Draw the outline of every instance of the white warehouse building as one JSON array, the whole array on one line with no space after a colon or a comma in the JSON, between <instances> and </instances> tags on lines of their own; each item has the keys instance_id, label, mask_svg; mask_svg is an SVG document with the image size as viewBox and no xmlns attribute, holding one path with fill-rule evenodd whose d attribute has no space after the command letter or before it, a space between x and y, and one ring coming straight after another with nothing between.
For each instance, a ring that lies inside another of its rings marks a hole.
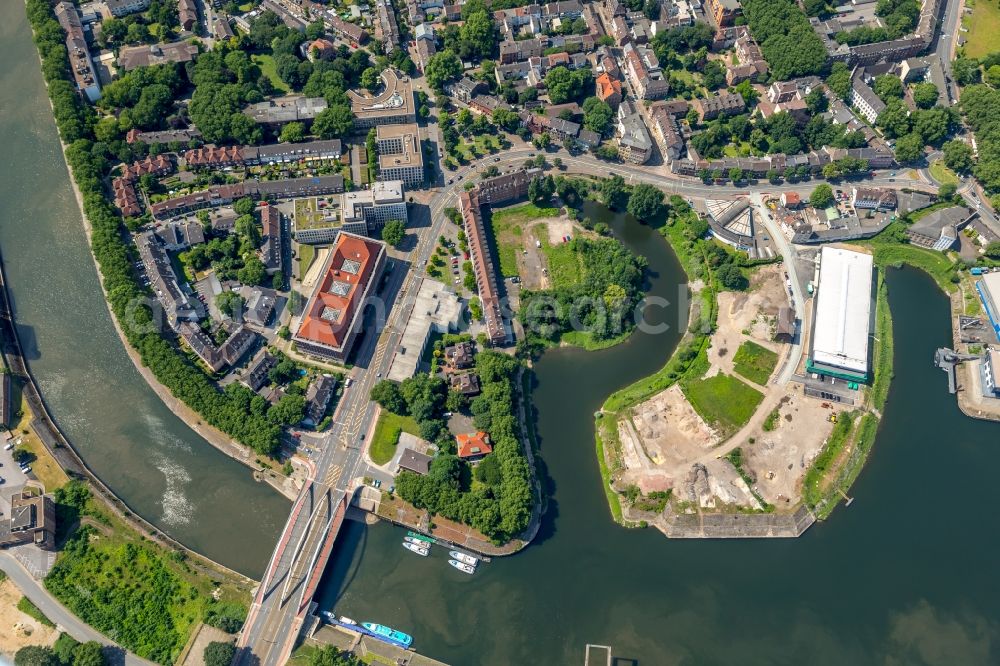
<instances>
[{"instance_id":1,"label":"white warehouse building","mask_svg":"<svg viewBox=\"0 0 1000 666\"><path fill-rule=\"evenodd\" d=\"M809 372L859 382L867 382L869 378L869 341L874 316L873 279L873 257L869 254L850 249L827 246L821 250L818 290L814 311L811 348L806 367Z\"/></svg>"}]
</instances>

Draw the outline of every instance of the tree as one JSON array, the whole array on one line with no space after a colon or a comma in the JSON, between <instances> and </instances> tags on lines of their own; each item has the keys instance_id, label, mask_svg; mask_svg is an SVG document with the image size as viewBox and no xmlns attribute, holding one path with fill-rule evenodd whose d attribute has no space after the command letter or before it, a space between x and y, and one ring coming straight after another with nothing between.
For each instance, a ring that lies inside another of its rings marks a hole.
<instances>
[{"instance_id":1,"label":"tree","mask_svg":"<svg viewBox=\"0 0 1000 666\"><path fill-rule=\"evenodd\" d=\"M447 49L432 56L425 67L425 77L429 85L437 92L443 91L444 85L460 76L462 71L462 62L453 51Z\"/></svg>"},{"instance_id":2,"label":"tree","mask_svg":"<svg viewBox=\"0 0 1000 666\"><path fill-rule=\"evenodd\" d=\"M937 87L933 83L927 82L922 82L913 86L912 90L912 94L914 102L919 108L926 109L932 108L937 102L939 94Z\"/></svg>"},{"instance_id":3,"label":"tree","mask_svg":"<svg viewBox=\"0 0 1000 666\"><path fill-rule=\"evenodd\" d=\"M279 139L282 142L300 142L304 140L305 136L305 125L301 122L289 122L282 128Z\"/></svg>"},{"instance_id":4,"label":"tree","mask_svg":"<svg viewBox=\"0 0 1000 666\"><path fill-rule=\"evenodd\" d=\"M730 262L722 265L716 271L716 276L721 286L726 289L733 290L741 290L747 287L747 281L740 270L738 266Z\"/></svg>"},{"instance_id":5,"label":"tree","mask_svg":"<svg viewBox=\"0 0 1000 666\"><path fill-rule=\"evenodd\" d=\"M480 58L489 56L497 42L494 23L491 16L483 9L471 13L459 30L459 37L461 41L462 57L473 57Z\"/></svg>"},{"instance_id":6,"label":"tree","mask_svg":"<svg viewBox=\"0 0 1000 666\"><path fill-rule=\"evenodd\" d=\"M645 184L640 184L633 187L632 193L627 204L627 212L640 220L647 221L655 217L662 211L664 196L663 192L651 185Z\"/></svg>"},{"instance_id":7,"label":"tree","mask_svg":"<svg viewBox=\"0 0 1000 666\"><path fill-rule=\"evenodd\" d=\"M236 652L235 646L230 642L213 641L205 648L203 657L205 666L229 666Z\"/></svg>"},{"instance_id":8,"label":"tree","mask_svg":"<svg viewBox=\"0 0 1000 666\"><path fill-rule=\"evenodd\" d=\"M938 198L941 200L949 200L953 198L957 191L957 184L950 182L941 185L938 190Z\"/></svg>"},{"instance_id":9,"label":"tree","mask_svg":"<svg viewBox=\"0 0 1000 666\"><path fill-rule=\"evenodd\" d=\"M343 137L352 131L354 123L353 115L349 107L343 104L337 104L328 107L318 114L314 120L312 128L312 132L324 139L330 139Z\"/></svg>"},{"instance_id":10,"label":"tree","mask_svg":"<svg viewBox=\"0 0 1000 666\"><path fill-rule=\"evenodd\" d=\"M245 197L238 200L233 204L234 212L238 215L245 215L253 212L254 208L254 201L249 197Z\"/></svg>"},{"instance_id":11,"label":"tree","mask_svg":"<svg viewBox=\"0 0 1000 666\"><path fill-rule=\"evenodd\" d=\"M402 415L405 414L406 406L401 392L400 387L397 383L387 380L381 380L373 386L370 392L370 399L384 408L393 413Z\"/></svg>"},{"instance_id":12,"label":"tree","mask_svg":"<svg viewBox=\"0 0 1000 666\"><path fill-rule=\"evenodd\" d=\"M237 279L242 283L248 285L263 285L267 276L266 267L257 255L253 254L245 260L244 266L237 271Z\"/></svg>"},{"instance_id":13,"label":"tree","mask_svg":"<svg viewBox=\"0 0 1000 666\"><path fill-rule=\"evenodd\" d=\"M607 103L595 96L596 97L589 97L583 102L584 120L584 126L588 129L599 134L604 134L610 125L614 114L613 110Z\"/></svg>"},{"instance_id":14,"label":"tree","mask_svg":"<svg viewBox=\"0 0 1000 666\"><path fill-rule=\"evenodd\" d=\"M215 301L218 308L223 314L235 319L242 313L244 301L243 297L238 293L231 291L224 291L217 296Z\"/></svg>"},{"instance_id":15,"label":"tree","mask_svg":"<svg viewBox=\"0 0 1000 666\"><path fill-rule=\"evenodd\" d=\"M336 648L330 645L325 645L321 649L313 651L308 658L308 666L355 666L359 663L354 655L345 652L343 653Z\"/></svg>"},{"instance_id":16,"label":"tree","mask_svg":"<svg viewBox=\"0 0 1000 666\"><path fill-rule=\"evenodd\" d=\"M619 175L615 174L608 178L603 180L600 185L601 199L610 209L619 209L627 192L624 179Z\"/></svg>"},{"instance_id":17,"label":"tree","mask_svg":"<svg viewBox=\"0 0 1000 666\"><path fill-rule=\"evenodd\" d=\"M702 70L704 85L710 90L715 90L726 85L726 71L722 64L717 60L710 60L704 66Z\"/></svg>"},{"instance_id":18,"label":"tree","mask_svg":"<svg viewBox=\"0 0 1000 666\"><path fill-rule=\"evenodd\" d=\"M810 196L810 204L815 208L820 209L825 208L833 204L834 200L834 195L831 186L826 183L822 183L813 190Z\"/></svg>"},{"instance_id":19,"label":"tree","mask_svg":"<svg viewBox=\"0 0 1000 666\"><path fill-rule=\"evenodd\" d=\"M237 218L234 224L234 230L241 238L245 239L246 243L251 247L256 247L260 245L261 241L261 230L252 214L244 214ZM197 246L191 250L196 252Z\"/></svg>"},{"instance_id":20,"label":"tree","mask_svg":"<svg viewBox=\"0 0 1000 666\"><path fill-rule=\"evenodd\" d=\"M844 100L849 99L852 87L850 71L844 63L836 62L831 68L831 74L827 77L826 82L827 86L840 98Z\"/></svg>"},{"instance_id":21,"label":"tree","mask_svg":"<svg viewBox=\"0 0 1000 666\"><path fill-rule=\"evenodd\" d=\"M26 646L17 651L14 662L16 666L61 666L54 652L51 648L40 646Z\"/></svg>"},{"instance_id":22,"label":"tree","mask_svg":"<svg viewBox=\"0 0 1000 666\"><path fill-rule=\"evenodd\" d=\"M876 120L876 125L884 130L886 134L889 138L896 138L904 136L911 132L911 126L910 115L908 110L901 100L895 99L887 103L886 107L878 116Z\"/></svg>"},{"instance_id":23,"label":"tree","mask_svg":"<svg viewBox=\"0 0 1000 666\"><path fill-rule=\"evenodd\" d=\"M317 19L317 20L310 22L306 28L305 35L308 40L313 41L322 37L325 35L325 26L322 19Z\"/></svg>"},{"instance_id":24,"label":"tree","mask_svg":"<svg viewBox=\"0 0 1000 666\"><path fill-rule=\"evenodd\" d=\"M373 67L367 67L362 73L360 81L361 86L374 93L380 85L381 79L379 70Z\"/></svg>"},{"instance_id":25,"label":"tree","mask_svg":"<svg viewBox=\"0 0 1000 666\"><path fill-rule=\"evenodd\" d=\"M823 113L827 110L828 104L827 98L823 90L819 88L815 88L806 96L805 100L806 104L810 111L814 115Z\"/></svg>"},{"instance_id":26,"label":"tree","mask_svg":"<svg viewBox=\"0 0 1000 666\"><path fill-rule=\"evenodd\" d=\"M383 227L381 234L383 241L394 247L399 247L405 238L405 224L399 220L389 220Z\"/></svg>"},{"instance_id":27,"label":"tree","mask_svg":"<svg viewBox=\"0 0 1000 666\"><path fill-rule=\"evenodd\" d=\"M891 99L903 97L904 89L901 80L897 76L890 74L885 74L876 77L873 84L873 90L886 104Z\"/></svg>"},{"instance_id":28,"label":"tree","mask_svg":"<svg viewBox=\"0 0 1000 666\"><path fill-rule=\"evenodd\" d=\"M592 81L592 72L588 69L579 69L572 72L564 66L557 66L548 71L545 78L545 84L550 100L554 104L560 104L577 99L582 95L585 89Z\"/></svg>"},{"instance_id":29,"label":"tree","mask_svg":"<svg viewBox=\"0 0 1000 666\"><path fill-rule=\"evenodd\" d=\"M947 167L957 172L961 173L970 171L973 166L973 151L967 144L959 140L954 140L948 142L943 145L944 160Z\"/></svg>"},{"instance_id":30,"label":"tree","mask_svg":"<svg viewBox=\"0 0 1000 666\"><path fill-rule=\"evenodd\" d=\"M72 666L105 666L106 661L101 644L95 641L89 641L79 645L74 649Z\"/></svg>"},{"instance_id":31,"label":"tree","mask_svg":"<svg viewBox=\"0 0 1000 666\"><path fill-rule=\"evenodd\" d=\"M305 410L305 400L303 396L287 393L275 404L267 411L267 418L273 423L280 425L292 426L297 424L304 418Z\"/></svg>"},{"instance_id":32,"label":"tree","mask_svg":"<svg viewBox=\"0 0 1000 666\"><path fill-rule=\"evenodd\" d=\"M895 147L895 154L897 161L904 163L913 162L919 160L923 155L924 143L922 137L916 132L912 132L897 140Z\"/></svg>"}]
</instances>

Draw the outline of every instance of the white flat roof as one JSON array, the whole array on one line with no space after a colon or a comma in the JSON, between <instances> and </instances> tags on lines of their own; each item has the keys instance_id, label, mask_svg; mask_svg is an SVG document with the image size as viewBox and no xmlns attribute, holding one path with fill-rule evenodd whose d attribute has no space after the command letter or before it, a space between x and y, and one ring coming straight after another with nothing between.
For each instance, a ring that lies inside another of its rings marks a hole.
<instances>
[{"instance_id":1,"label":"white flat roof","mask_svg":"<svg viewBox=\"0 0 1000 666\"><path fill-rule=\"evenodd\" d=\"M868 372L868 346L871 309L872 305L871 290L873 271L873 256L864 253L835 247L824 247L821 252L821 262L815 316L812 357L814 362L864 373Z\"/></svg>"}]
</instances>

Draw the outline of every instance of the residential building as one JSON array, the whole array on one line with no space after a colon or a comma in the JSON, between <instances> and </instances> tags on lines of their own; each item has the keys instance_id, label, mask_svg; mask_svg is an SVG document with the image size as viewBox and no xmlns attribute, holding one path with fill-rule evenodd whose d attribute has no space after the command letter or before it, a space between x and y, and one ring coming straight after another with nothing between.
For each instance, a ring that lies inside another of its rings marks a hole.
<instances>
[{"instance_id":1,"label":"residential building","mask_svg":"<svg viewBox=\"0 0 1000 666\"><path fill-rule=\"evenodd\" d=\"M322 273L305 308L298 328L293 338L300 352L345 362L362 324L364 306L369 296L373 294L382 272L387 248L384 243L341 231L330 253Z\"/></svg>"},{"instance_id":2,"label":"residential building","mask_svg":"<svg viewBox=\"0 0 1000 666\"><path fill-rule=\"evenodd\" d=\"M178 0L177 4L179 25L183 31L192 31L197 24L198 20L198 15L197 11L196 0Z\"/></svg>"},{"instance_id":3,"label":"residential building","mask_svg":"<svg viewBox=\"0 0 1000 666\"><path fill-rule=\"evenodd\" d=\"M475 363L475 355L476 351L475 344L470 341L465 341L445 348L444 352L445 366L445 372L454 372L460 370L465 370L473 367Z\"/></svg>"},{"instance_id":4,"label":"residential building","mask_svg":"<svg viewBox=\"0 0 1000 666\"><path fill-rule=\"evenodd\" d=\"M388 54L401 45L401 35L397 22L394 9L391 0L375 0L376 8L376 36L383 46L384 53Z\"/></svg>"},{"instance_id":5,"label":"residential building","mask_svg":"<svg viewBox=\"0 0 1000 666\"><path fill-rule=\"evenodd\" d=\"M333 376L321 374L310 383L306 393L306 421L314 425L321 423L325 417L333 397L337 382Z\"/></svg>"},{"instance_id":6,"label":"residential building","mask_svg":"<svg viewBox=\"0 0 1000 666\"><path fill-rule=\"evenodd\" d=\"M419 475L428 475L432 457L409 448L405 448L400 456L398 464L400 470L410 471Z\"/></svg>"},{"instance_id":7,"label":"residential building","mask_svg":"<svg viewBox=\"0 0 1000 666\"><path fill-rule=\"evenodd\" d=\"M675 114L671 113L668 105L660 103L652 106L650 112L653 125L653 132L659 142L665 160L679 159L684 152L685 141Z\"/></svg>"},{"instance_id":8,"label":"residential building","mask_svg":"<svg viewBox=\"0 0 1000 666\"><path fill-rule=\"evenodd\" d=\"M368 40L369 36L368 32L358 25L341 19L331 12L329 12L324 19L326 26L333 32L343 38L357 45L363 44Z\"/></svg>"},{"instance_id":9,"label":"residential building","mask_svg":"<svg viewBox=\"0 0 1000 666\"><path fill-rule=\"evenodd\" d=\"M866 81L864 68L856 67L852 73L850 98L850 102L869 123L875 123L879 115L886 107L885 103L878 96Z\"/></svg>"},{"instance_id":10,"label":"residential building","mask_svg":"<svg viewBox=\"0 0 1000 666\"><path fill-rule=\"evenodd\" d=\"M499 109L508 110L512 109L504 100L492 95L477 95L469 101L469 109L474 112L487 115L492 117L493 113Z\"/></svg>"},{"instance_id":11,"label":"residential building","mask_svg":"<svg viewBox=\"0 0 1000 666\"><path fill-rule=\"evenodd\" d=\"M204 190L166 200L153 204L151 208L154 218L164 219L204 208L215 207L228 204L237 199L246 196L256 199L281 199L342 193L344 189L344 180L340 174L267 181L245 181L241 183L212 186Z\"/></svg>"},{"instance_id":12,"label":"residential building","mask_svg":"<svg viewBox=\"0 0 1000 666\"><path fill-rule=\"evenodd\" d=\"M874 188L862 188L854 187L852 190L852 204L855 209L867 209L883 211L892 210L896 208L897 204L896 192L890 189Z\"/></svg>"},{"instance_id":13,"label":"residential building","mask_svg":"<svg viewBox=\"0 0 1000 666\"><path fill-rule=\"evenodd\" d=\"M906 234L911 244L942 252L953 249L959 239L959 232L968 222L971 211L963 206L954 206L933 211L905 229Z\"/></svg>"},{"instance_id":14,"label":"residential building","mask_svg":"<svg viewBox=\"0 0 1000 666\"><path fill-rule=\"evenodd\" d=\"M283 227L280 210L276 207L266 203L260 207L261 218L263 229L263 241L260 252L262 261L267 269L268 274L283 273L285 249Z\"/></svg>"},{"instance_id":15,"label":"residential building","mask_svg":"<svg viewBox=\"0 0 1000 666\"><path fill-rule=\"evenodd\" d=\"M479 378L476 374L470 372L468 373L462 373L452 374L449 378L449 385L450 389L468 397L474 396L480 394L481 388Z\"/></svg>"},{"instance_id":16,"label":"residential building","mask_svg":"<svg viewBox=\"0 0 1000 666\"><path fill-rule=\"evenodd\" d=\"M722 28L732 25L733 21L743 12L739 0L708 0L706 8L713 18L718 26Z\"/></svg>"},{"instance_id":17,"label":"residential building","mask_svg":"<svg viewBox=\"0 0 1000 666\"><path fill-rule=\"evenodd\" d=\"M622 82L613 78L606 72L599 75L595 81L597 96L613 108L617 107L622 101Z\"/></svg>"},{"instance_id":18,"label":"residential building","mask_svg":"<svg viewBox=\"0 0 1000 666\"><path fill-rule=\"evenodd\" d=\"M355 119L355 128L361 130L381 125L392 124L407 124L416 122L415 103L411 82L408 78L400 75L393 69L386 69L382 74L383 87L378 95L372 96L352 90L347 92Z\"/></svg>"},{"instance_id":19,"label":"residential building","mask_svg":"<svg viewBox=\"0 0 1000 666\"><path fill-rule=\"evenodd\" d=\"M252 348L259 338L258 334L240 325L235 328L221 345L216 346L212 338L197 325L190 322L183 322L178 329L180 336L191 349L206 365L213 373L217 373L227 367L235 367L247 352Z\"/></svg>"},{"instance_id":20,"label":"residential building","mask_svg":"<svg viewBox=\"0 0 1000 666\"><path fill-rule=\"evenodd\" d=\"M871 254L843 247L825 246L821 249L819 277L813 322L812 343L806 367L808 372L864 383L869 377L869 344L874 300L872 292L873 258Z\"/></svg>"},{"instance_id":21,"label":"residential building","mask_svg":"<svg viewBox=\"0 0 1000 666\"><path fill-rule=\"evenodd\" d=\"M27 544L33 544L42 549L51 551L55 549L56 525L56 517L55 504L50 496L41 494L31 487L25 487L11 496L9 517L0 521L0 549Z\"/></svg>"},{"instance_id":22,"label":"residential building","mask_svg":"<svg viewBox=\"0 0 1000 666\"><path fill-rule=\"evenodd\" d=\"M790 209L796 209L801 207L802 203L801 197L797 192L791 191L786 191L781 194L780 200L783 208Z\"/></svg>"},{"instance_id":23,"label":"residential building","mask_svg":"<svg viewBox=\"0 0 1000 666\"><path fill-rule=\"evenodd\" d=\"M472 79L467 76L464 76L459 79L445 86L445 92L452 97L461 102L467 103L476 95L481 93L488 92L489 88L484 82Z\"/></svg>"},{"instance_id":24,"label":"residential building","mask_svg":"<svg viewBox=\"0 0 1000 666\"><path fill-rule=\"evenodd\" d=\"M112 184L113 194L115 203L124 217L133 217L141 214L144 209L144 204L135 188L136 181L142 176L148 174L156 176L162 176L173 172L174 166L172 162L166 155L161 154L154 157L148 157L143 160L124 166L121 175L113 179Z\"/></svg>"},{"instance_id":25,"label":"residential building","mask_svg":"<svg viewBox=\"0 0 1000 666\"><path fill-rule=\"evenodd\" d=\"M129 144L138 142L149 145L155 145L175 143L187 143L201 137L200 131L193 127L185 129L147 132L142 132L136 129L129 130L126 136L126 140Z\"/></svg>"},{"instance_id":26,"label":"residential building","mask_svg":"<svg viewBox=\"0 0 1000 666\"><path fill-rule=\"evenodd\" d=\"M299 143L283 143L258 146L245 146L240 149L244 161L249 165L306 162L325 160L339 160L342 154L342 143L340 139L310 141Z\"/></svg>"},{"instance_id":27,"label":"residential building","mask_svg":"<svg viewBox=\"0 0 1000 666\"><path fill-rule=\"evenodd\" d=\"M258 288L254 288L251 292L247 305L244 317L246 322L262 328L267 328L274 313L277 299L276 292L270 289Z\"/></svg>"},{"instance_id":28,"label":"residential building","mask_svg":"<svg viewBox=\"0 0 1000 666\"><path fill-rule=\"evenodd\" d=\"M55 15L59 23L65 32L65 43L71 71L76 89L92 103L100 99L101 95L100 88L78 10L71 2L64 1L56 4L54 8Z\"/></svg>"},{"instance_id":29,"label":"residential building","mask_svg":"<svg viewBox=\"0 0 1000 666\"><path fill-rule=\"evenodd\" d=\"M712 120L721 116L731 116L741 114L747 108L741 93L731 93L724 91L718 94L703 98L699 98L693 101L692 105L698 113L699 123L708 120Z\"/></svg>"},{"instance_id":30,"label":"residential building","mask_svg":"<svg viewBox=\"0 0 1000 666\"><path fill-rule=\"evenodd\" d=\"M237 146L226 146L220 147L213 144L208 144L201 147L187 151L183 154L184 162L189 169L207 168L214 169L236 166L243 166L245 162L242 149Z\"/></svg>"},{"instance_id":31,"label":"residential building","mask_svg":"<svg viewBox=\"0 0 1000 666\"><path fill-rule=\"evenodd\" d=\"M118 66L126 72L137 68L169 63L184 63L192 61L199 52L198 46L190 42L173 42L139 46L127 46L120 49L118 55Z\"/></svg>"},{"instance_id":32,"label":"residential building","mask_svg":"<svg viewBox=\"0 0 1000 666\"><path fill-rule=\"evenodd\" d=\"M270 384L269 372L277 365L277 358L263 349L260 354L251 364L244 376L243 381L250 389L256 392Z\"/></svg>"},{"instance_id":33,"label":"residential building","mask_svg":"<svg viewBox=\"0 0 1000 666\"><path fill-rule=\"evenodd\" d=\"M165 321L171 328L175 328L183 321L196 321L204 317L204 306L198 300L182 289L173 268L173 265L165 249L154 232L146 231L138 235L135 242L151 289L162 306Z\"/></svg>"},{"instance_id":34,"label":"residential building","mask_svg":"<svg viewBox=\"0 0 1000 666\"><path fill-rule=\"evenodd\" d=\"M343 228L354 233L376 234L389 220L399 220L405 224L408 220L403 181L379 181L372 183L370 189L343 193L341 200L341 211Z\"/></svg>"},{"instance_id":35,"label":"residential building","mask_svg":"<svg viewBox=\"0 0 1000 666\"><path fill-rule=\"evenodd\" d=\"M327 101L321 97L287 96L250 105L242 111L260 125L280 126L292 122L303 122L309 125L316 116L327 108Z\"/></svg>"},{"instance_id":36,"label":"residential building","mask_svg":"<svg viewBox=\"0 0 1000 666\"><path fill-rule=\"evenodd\" d=\"M475 189L460 194L460 205L464 229L468 242L479 296L486 325L486 335L492 344L504 344L507 340L508 336L503 322L496 271L488 246L488 239L481 213L479 194Z\"/></svg>"},{"instance_id":37,"label":"residential building","mask_svg":"<svg viewBox=\"0 0 1000 666\"><path fill-rule=\"evenodd\" d=\"M547 45L547 40L543 38L534 38L520 41L508 40L501 41L499 47L499 64L504 65L525 61L532 57L541 57Z\"/></svg>"},{"instance_id":38,"label":"residential building","mask_svg":"<svg viewBox=\"0 0 1000 666\"><path fill-rule=\"evenodd\" d=\"M533 178L543 176L542 171L536 167L529 169L520 169L482 180L476 188L478 201L483 205L504 203L527 196L530 183Z\"/></svg>"},{"instance_id":39,"label":"residential building","mask_svg":"<svg viewBox=\"0 0 1000 666\"><path fill-rule=\"evenodd\" d=\"M334 42L324 38L318 38L310 43L302 46L308 60L313 61L323 61L333 59L337 54L337 46Z\"/></svg>"},{"instance_id":40,"label":"residential building","mask_svg":"<svg viewBox=\"0 0 1000 666\"><path fill-rule=\"evenodd\" d=\"M618 154L624 161L634 164L644 164L652 154L653 142L639 112L631 101L623 101L618 109L617 118Z\"/></svg>"},{"instance_id":41,"label":"residential building","mask_svg":"<svg viewBox=\"0 0 1000 666\"><path fill-rule=\"evenodd\" d=\"M116 18L120 18L129 14L143 11L149 7L150 0L105 0L105 4L112 15Z\"/></svg>"},{"instance_id":42,"label":"residential building","mask_svg":"<svg viewBox=\"0 0 1000 666\"><path fill-rule=\"evenodd\" d=\"M464 433L456 435L457 453L458 457L469 462L474 462L480 460L493 451L488 433L480 431L473 433Z\"/></svg>"},{"instance_id":43,"label":"residential building","mask_svg":"<svg viewBox=\"0 0 1000 666\"><path fill-rule=\"evenodd\" d=\"M623 50L626 72L638 96L642 99L661 99L667 96L669 92L669 83L661 68L654 52L649 48L628 43Z\"/></svg>"},{"instance_id":44,"label":"residential building","mask_svg":"<svg viewBox=\"0 0 1000 666\"><path fill-rule=\"evenodd\" d=\"M425 72L428 62L437 52L436 42L423 39L418 39L415 47L416 55L416 64L421 73Z\"/></svg>"},{"instance_id":45,"label":"residential building","mask_svg":"<svg viewBox=\"0 0 1000 666\"><path fill-rule=\"evenodd\" d=\"M235 37L235 33L227 17L217 15L213 24L213 34L216 39L221 40L226 40Z\"/></svg>"}]
</instances>

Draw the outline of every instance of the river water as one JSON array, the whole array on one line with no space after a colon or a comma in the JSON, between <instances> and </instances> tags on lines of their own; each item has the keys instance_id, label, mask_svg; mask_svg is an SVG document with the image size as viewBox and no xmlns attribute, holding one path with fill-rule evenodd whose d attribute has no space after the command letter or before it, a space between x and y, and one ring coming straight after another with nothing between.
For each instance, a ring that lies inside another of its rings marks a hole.
<instances>
[{"instance_id":1,"label":"river water","mask_svg":"<svg viewBox=\"0 0 1000 666\"><path fill-rule=\"evenodd\" d=\"M611 644L616 655L649 666L672 664L1000 664L997 643L1000 600L995 564L998 539L990 496L1000 459L1000 427L963 417L946 391L945 377L931 365L933 349L950 342L947 301L925 275L905 268L887 276L896 332L896 376L871 460L851 492L856 501L796 540L722 541L672 541L653 530L627 530L611 523L596 463L592 415L609 393L659 368L675 346L684 304L654 314L672 327L660 335L635 334L625 345L594 354L568 348L549 352L536 364L534 396L545 480L551 499L539 538L520 555L492 561L471 578L448 567L441 551L426 560L409 555L400 545L402 532L392 526L347 524L323 585L321 604L361 620L378 620L414 634L419 650L456 665L582 664L585 643ZM251 576L261 573L289 504L201 440L163 406L130 364L108 318L57 144L21 2L0 5L0 136L5 153L0 165L0 235L22 337L55 417L89 462L135 510L187 544ZM632 221L614 218L610 224L630 248L648 257L655 270L650 292L678 304L680 268L660 236Z\"/></svg>"},{"instance_id":2,"label":"river water","mask_svg":"<svg viewBox=\"0 0 1000 666\"><path fill-rule=\"evenodd\" d=\"M268 486L254 481L248 468L217 452L166 408L132 365L110 321L59 146L22 2L11 0L0 5L0 139L0 238L20 335L33 372L58 424L100 477L138 513L191 548L255 578L261 574L286 517L290 503Z\"/></svg>"}]
</instances>

